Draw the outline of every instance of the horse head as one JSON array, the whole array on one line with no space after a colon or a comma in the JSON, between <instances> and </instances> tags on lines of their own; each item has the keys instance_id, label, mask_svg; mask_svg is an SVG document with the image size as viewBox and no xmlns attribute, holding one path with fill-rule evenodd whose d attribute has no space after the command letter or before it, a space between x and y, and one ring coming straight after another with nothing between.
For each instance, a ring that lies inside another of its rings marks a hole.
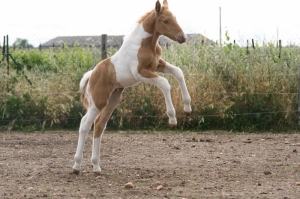
<instances>
[{"instance_id":1,"label":"horse head","mask_svg":"<svg viewBox=\"0 0 300 199\"><path fill-rule=\"evenodd\" d=\"M159 0L156 2L155 9L156 13L155 26L155 31L161 35L163 35L181 44L182 43L186 42L186 36L182 29L178 23L175 16L169 9L168 3L167 0L164 0L162 6Z\"/></svg>"}]
</instances>

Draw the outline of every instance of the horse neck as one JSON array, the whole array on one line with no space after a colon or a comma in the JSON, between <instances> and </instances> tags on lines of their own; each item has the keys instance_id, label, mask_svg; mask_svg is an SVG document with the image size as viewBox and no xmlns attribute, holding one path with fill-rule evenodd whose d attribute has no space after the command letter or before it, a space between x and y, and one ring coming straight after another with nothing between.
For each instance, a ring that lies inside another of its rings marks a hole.
<instances>
[{"instance_id":1,"label":"horse neck","mask_svg":"<svg viewBox=\"0 0 300 199\"><path fill-rule=\"evenodd\" d=\"M147 47L152 48L150 49L155 50L160 34L158 34L155 30L155 11L150 11L152 12L147 13L139 20L137 25L130 35L129 34L128 38L135 38L130 42L141 42L138 44L142 45L143 40L146 39L148 40L147 45L143 47ZM150 43L152 45L149 45L149 40L151 40Z\"/></svg>"}]
</instances>

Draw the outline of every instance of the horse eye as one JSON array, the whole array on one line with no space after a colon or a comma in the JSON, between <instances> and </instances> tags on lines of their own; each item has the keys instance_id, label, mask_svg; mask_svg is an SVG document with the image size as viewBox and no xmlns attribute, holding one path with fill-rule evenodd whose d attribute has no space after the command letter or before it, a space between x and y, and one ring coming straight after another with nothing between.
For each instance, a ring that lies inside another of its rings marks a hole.
<instances>
[{"instance_id":1,"label":"horse eye","mask_svg":"<svg viewBox=\"0 0 300 199\"><path fill-rule=\"evenodd\" d=\"M164 25L165 24L169 24L169 21L167 20L163 20Z\"/></svg>"}]
</instances>

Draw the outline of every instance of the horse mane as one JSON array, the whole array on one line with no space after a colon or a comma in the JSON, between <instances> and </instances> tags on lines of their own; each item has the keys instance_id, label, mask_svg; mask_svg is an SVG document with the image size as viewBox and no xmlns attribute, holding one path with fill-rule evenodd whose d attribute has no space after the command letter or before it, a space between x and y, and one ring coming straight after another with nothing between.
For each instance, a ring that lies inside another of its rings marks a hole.
<instances>
[{"instance_id":1,"label":"horse mane","mask_svg":"<svg viewBox=\"0 0 300 199\"><path fill-rule=\"evenodd\" d=\"M142 23L145 19L147 17L151 14L153 13L156 14L156 12L153 8L153 10L147 12L138 19L135 25L131 28L130 32L132 32L138 25L138 24ZM125 42L130 34L131 33L127 34L123 37L123 42ZM168 7L162 6L161 8L161 12L168 9Z\"/></svg>"},{"instance_id":2,"label":"horse mane","mask_svg":"<svg viewBox=\"0 0 300 199\"><path fill-rule=\"evenodd\" d=\"M139 20L138 19L137 23L141 23L145 18L153 12L157 12L155 10L151 10L153 11L150 11L141 16ZM168 9L168 7L162 6L161 8L161 12Z\"/></svg>"},{"instance_id":3,"label":"horse mane","mask_svg":"<svg viewBox=\"0 0 300 199\"><path fill-rule=\"evenodd\" d=\"M135 23L131 29L128 34L126 34L123 38L123 42L125 42L130 34L132 32L133 32L138 25L139 24L143 22L146 17L150 15L153 11L154 10L150 11L141 16L137 22Z\"/></svg>"},{"instance_id":4,"label":"horse mane","mask_svg":"<svg viewBox=\"0 0 300 199\"><path fill-rule=\"evenodd\" d=\"M150 11L141 16L139 20L137 22L138 24L142 22L151 12L152 12L154 11Z\"/></svg>"}]
</instances>

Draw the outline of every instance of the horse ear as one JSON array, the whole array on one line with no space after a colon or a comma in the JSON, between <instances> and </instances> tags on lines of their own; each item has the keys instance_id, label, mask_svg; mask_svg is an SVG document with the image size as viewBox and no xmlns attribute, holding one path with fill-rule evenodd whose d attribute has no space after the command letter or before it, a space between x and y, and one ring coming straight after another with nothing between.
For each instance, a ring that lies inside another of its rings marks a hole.
<instances>
[{"instance_id":1,"label":"horse ear","mask_svg":"<svg viewBox=\"0 0 300 199\"><path fill-rule=\"evenodd\" d=\"M168 4L167 0L164 0L163 2L163 6L166 8L168 8Z\"/></svg>"},{"instance_id":2,"label":"horse ear","mask_svg":"<svg viewBox=\"0 0 300 199\"><path fill-rule=\"evenodd\" d=\"M159 1L160 0L157 0L155 8L155 9L158 14L161 10L161 5Z\"/></svg>"}]
</instances>

